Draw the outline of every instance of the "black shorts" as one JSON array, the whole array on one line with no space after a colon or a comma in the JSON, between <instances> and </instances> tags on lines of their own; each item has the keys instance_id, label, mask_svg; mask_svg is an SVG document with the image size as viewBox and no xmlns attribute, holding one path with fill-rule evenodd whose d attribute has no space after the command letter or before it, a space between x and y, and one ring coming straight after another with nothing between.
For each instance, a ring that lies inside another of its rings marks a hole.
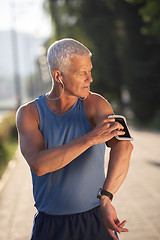
<instances>
[{"instance_id":1,"label":"black shorts","mask_svg":"<svg viewBox=\"0 0 160 240\"><path fill-rule=\"evenodd\" d=\"M103 221L101 215L99 206L93 209L82 213L67 215L48 215L44 213L40 212L35 216L31 240L112 240L112 238L109 234L107 230L104 226Z\"/></svg>"}]
</instances>

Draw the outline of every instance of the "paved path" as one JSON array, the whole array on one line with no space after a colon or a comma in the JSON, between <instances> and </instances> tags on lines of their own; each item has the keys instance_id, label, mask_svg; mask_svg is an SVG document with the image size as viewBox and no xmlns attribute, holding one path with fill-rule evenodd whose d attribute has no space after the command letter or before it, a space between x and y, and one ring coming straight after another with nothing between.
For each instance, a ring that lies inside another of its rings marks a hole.
<instances>
[{"instance_id":1,"label":"paved path","mask_svg":"<svg viewBox=\"0 0 160 240\"><path fill-rule=\"evenodd\" d=\"M128 175L122 187L114 197L113 203L117 210L120 220L127 219L127 226L130 230L129 233L123 233L120 237L121 240L160 240L160 134L142 131L136 131L132 129L132 134L134 138L134 144L135 148L132 156L130 168ZM16 156L17 160L12 162L11 163L9 168L0 182L0 240L29 240L32 228L33 216L35 212L33 205L31 181L30 171L28 166L17 150Z\"/></svg>"},{"instance_id":2,"label":"paved path","mask_svg":"<svg viewBox=\"0 0 160 240\"><path fill-rule=\"evenodd\" d=\"M127 226L129 229L129 233L122 233L120 239L123 240L160 240L160 134L142 131L131 131L134 138L134 150L131 161L130 169L127 177L124 183L115 196L115 205L119 215L120 219L127 219Z\"/></svg>"},{"instance_id":3,"label":"paved path","mask_svg":"<svg viewBox=\"0 0 160 240\"><path fill-rule=\"evenodd\" d=\"M18 150L15 157L15 161L12 161L7 171L0 182L0 240L29 240L30 238L34 214L36 210L35 210L33 206L34 204L32 195L31 178L29 167L25 161Z\"/></svg>"}]
</instances>

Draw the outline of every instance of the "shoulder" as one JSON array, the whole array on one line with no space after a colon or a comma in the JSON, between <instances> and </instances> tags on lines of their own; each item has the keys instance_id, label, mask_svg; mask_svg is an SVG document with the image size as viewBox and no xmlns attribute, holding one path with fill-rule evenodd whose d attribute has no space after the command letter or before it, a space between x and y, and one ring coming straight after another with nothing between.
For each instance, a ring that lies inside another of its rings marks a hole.
<instances>
[{"instance_id":1,"label":"shoulder","mask_svg":"<svg viewBox=\"0 0 160 240\"><path fill-rule=\"evenodd\" d=\"M92 102L97 102L98 106L100 103L100 105L105 104L106 105L110 105L108 101L102 96L101 95L96 93L90 92L89 95L86 100L87 101L91 103Z\"/></svg>"},{"instance_id":2,"label":"shoulder","mask_svg":"<svg viewBox=\"0 0 160 240\"><path fill-rule=\"evenodd\" d=\"M96 126L101 120L106 119L109 115L113 114L113 110L110 104L105 98L100 95L99 94L90 92L90 93L86 100L85 101L85 109L87 116L90 121L91 118L93 123L94 122Z\"/></svg>"},{"instance_id":3,"label":"shoulder","mask_svg":"<svg viewBox=\"0 0 160 240\"><path fill-rule=\"evenodd\" d=\"M20 126L24 126L28 125L28 126L34 123L39 125L39 118L37 108L35 102L36 101L32 101L30 102L29 102L19 107L18 111L17 109L16 118L16 122L18 129L22 127Z\"/></svg>"},{"instance_id":4,"label":"shoulder","mask_svg":"<svg viewBox=\"0 0 160 240\"><path fill-rule=\"evenodd\" d=\"M29 102L19 107L17 111L17 117L20 117L18 116L22 117L28 114L31 115L37 110L36 106L35 101L30 101L32 102Z\"/></svg>"}]
</instances>

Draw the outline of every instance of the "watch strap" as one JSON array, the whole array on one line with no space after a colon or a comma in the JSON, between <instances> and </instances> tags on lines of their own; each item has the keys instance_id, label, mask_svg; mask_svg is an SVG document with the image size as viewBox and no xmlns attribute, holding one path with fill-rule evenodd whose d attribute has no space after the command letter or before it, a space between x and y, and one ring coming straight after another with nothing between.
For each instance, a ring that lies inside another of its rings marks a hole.
<instances>
[{"instance_id":1,"label":"watch strap","mask_svg":"<svg viewBox=\"0 0 160 240\"><path fill-rule=\"evenodd\" d=\"M99 198L100 200L101 196L105 195L106 196L112 201L113 197L113 194L101 188L100 189L98 193L97 198Z\"/></svg>"}]
</instances>

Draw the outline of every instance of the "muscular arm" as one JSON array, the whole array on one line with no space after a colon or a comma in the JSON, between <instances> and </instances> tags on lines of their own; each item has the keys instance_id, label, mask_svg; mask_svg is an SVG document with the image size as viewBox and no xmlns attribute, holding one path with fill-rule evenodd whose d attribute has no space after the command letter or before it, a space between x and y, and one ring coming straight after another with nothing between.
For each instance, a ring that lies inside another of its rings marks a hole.
<instances>
[{"instance_id":1,"label":"muscular arm","mask_svg":"<svg viewBox=\"0 0 160 240\"><path fill-rule=\"evenodd\" d=\"M103 188L113 194L117 191L123 182L125 178L128 171L130 158L133 147L130 141L119 141L115 138L111 138L107 143L107 145L111 148L110 152L110 156L107 175ZM88 113L88 117L92 115L92 121L95 126L98 126L100 122L101 122L108 117L108 116L113 114L113 111L110 105L105 99L100 96L96 94L93 94L92 100L92 104L93 108L91 111L90 108L86 108Z\"/></svg>"},{"instance_id":2,"label":"muscular arm","mask_svg":"<svg viewBox=\"0 0 160 240\"><path fill-rule=\"evenodd\" d=\"M91 131L83 136L76 139L64 145L56 147L50 149L46 149L43 137L39 129L38 114L35 103L33 102L27 105L23 106L18 110L17 115L17 126L19 134L19 138L21 151L26 160L33 171L39 176L43 175L50 172L55 171L65 166L77 157L86 150L93 145L103 142L107 141L113 137L118 134L114 130L118 128L118 125L111 120L104 121Z\"/></svg>"},{"instance_id":3,"label":"muscular arm","mask_svg":"<svg viewBox=\"0 0 160 240\"><path fill-rule=\"evenodd\" d=\"M133 147L130 141L119 141L115 138L112 138L108 143L107 145L111 148L107 175L104 183L103 188L107 191L111 192L113 194L117 192L126 177L128 171L130 158ZM113 232L113 230L119 232L127 232L128 230L124 228L123 228L126 222L126 221L121 222L118 220L116 212L114 208L111 203L110 199L106 196L102 196L100 200L100 207L102 214L104 224L108 230L111 236L116 240L118 239ZM95 95L92 100L93 105L91 106L97 106L91 110L88 107L88 114L92 116L92 121L95 126L97 126L102 120L107 118L109 114L110 115L114 113L111 107L107 101L101 97L97 95L98 96Z\"/></svg>"}]
</instances>

